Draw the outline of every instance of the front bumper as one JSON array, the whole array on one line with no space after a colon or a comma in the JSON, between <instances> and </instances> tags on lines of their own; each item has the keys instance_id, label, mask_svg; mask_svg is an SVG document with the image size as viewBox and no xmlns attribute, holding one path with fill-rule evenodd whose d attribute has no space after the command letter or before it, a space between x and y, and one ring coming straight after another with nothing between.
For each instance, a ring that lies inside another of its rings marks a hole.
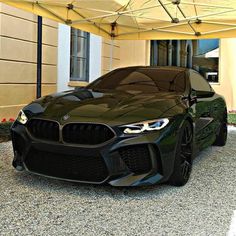
<instances>
[{"instance_id":1,"label":"front bumper","mask_svg":"<svg viewBox=\"0 0 236 236\"><path fill-rule=\"evenodd\" d=\"M18 170L25 170L32 173L53 178L71 181L98 184L108 183L114 186L130 186L149 185L164 182L169 178L173 170L175 151L178 136L178 132L174 132L171 128L171 126L164 130L149 133L144 135L132 136L126 136L118 134L114 140L98 147L85 147L58 142L58 143L35 139L30 135L25 126L15 122L12 127L12 138L14 154L13 166Z\"/></svg>"}]
</instances>

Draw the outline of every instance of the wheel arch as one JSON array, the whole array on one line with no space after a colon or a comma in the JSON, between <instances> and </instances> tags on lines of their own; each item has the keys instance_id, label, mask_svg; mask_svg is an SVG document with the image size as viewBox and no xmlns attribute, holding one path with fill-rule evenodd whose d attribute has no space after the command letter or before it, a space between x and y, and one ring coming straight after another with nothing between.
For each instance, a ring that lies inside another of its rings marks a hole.
<instances>
[{"instance_id":1,"label":"wheel arch","mask_svg":"<svg viewBox=\"0 0 236 236\"><path fill-rule=\"evenodd\" d=\"M193 133L194 131L194 122L193 118L189 115L185 115L187 116L183 117L183 119L179 126L180 129L183 125L185 121L188 121L190 123Z\"/></svg>"}]
</instances>

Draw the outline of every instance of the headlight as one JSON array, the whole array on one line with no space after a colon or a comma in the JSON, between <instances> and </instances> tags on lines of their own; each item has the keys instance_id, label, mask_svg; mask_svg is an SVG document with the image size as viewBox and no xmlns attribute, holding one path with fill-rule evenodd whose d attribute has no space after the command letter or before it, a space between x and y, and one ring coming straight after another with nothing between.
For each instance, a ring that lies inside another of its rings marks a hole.
<instances>
[{"instance_id":1,"label":"headlight","mask_svg":"<svg viewBox=\"0 0 236 236\"><path fill-rule=\"evenodd\" d=\"M163 128L169 123L169 119L168 118L165 118L161 119L145 121L128 125L122 126L124 134L137 134L149 131L153 131L162 129Z\"/></svg>"},{"instance_id":2,"label":"headlight","mask_svg":"<svg viewBox=\"0 0 236 236\"><path fill-rule=\"evenodd\" d=\"M22 124L26 124L28 120L28 119L24 112L22 111L24 110L21 110L17 118L17 121L21 123Z\"/></svg>"}]
</instances>

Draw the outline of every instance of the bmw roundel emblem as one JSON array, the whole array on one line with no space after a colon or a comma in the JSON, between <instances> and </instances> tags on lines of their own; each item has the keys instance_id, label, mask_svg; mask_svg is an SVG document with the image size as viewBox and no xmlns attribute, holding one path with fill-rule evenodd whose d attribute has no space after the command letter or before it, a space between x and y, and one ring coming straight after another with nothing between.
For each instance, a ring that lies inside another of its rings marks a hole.
<instances>
[{"instance_id":1,"label":"bmw roundel emblem","mask_svg":"<svg viewBox=\"0 0 236 236\"><path fill-rule=\"evenodd\" d=\"M69 119L70 117L67 113L64 117L63 115L63 120L65 121Z\"/></svg>"}]
</instances>

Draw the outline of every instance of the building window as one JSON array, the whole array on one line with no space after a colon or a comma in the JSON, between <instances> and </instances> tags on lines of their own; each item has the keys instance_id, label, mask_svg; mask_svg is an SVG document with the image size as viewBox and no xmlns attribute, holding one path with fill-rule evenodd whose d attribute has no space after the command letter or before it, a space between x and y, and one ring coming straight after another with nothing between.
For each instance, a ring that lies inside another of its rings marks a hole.
<instances>
[{"instance_id":1,"label":"building window","mask_svg":"<svg viewBox=\"0 0 236 236\"><path fill-rule=\"evenodd\" d=\"M89 81L89 33L82 31L77 29L71 28L71 43L70 64L70 80L73 81Z\"/></svg>"}]
</instances>

